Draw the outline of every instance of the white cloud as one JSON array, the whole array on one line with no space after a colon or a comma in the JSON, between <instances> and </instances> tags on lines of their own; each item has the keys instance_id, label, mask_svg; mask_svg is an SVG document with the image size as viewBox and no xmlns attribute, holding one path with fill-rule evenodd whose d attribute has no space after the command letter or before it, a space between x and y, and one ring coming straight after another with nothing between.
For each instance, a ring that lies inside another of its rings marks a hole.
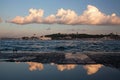
<instances>
[{"instance_id":1,"label":"white cloud","mask_svg":"<svg viewBox=\"0 0 120 80\"><path fill-rule=\"evenodd\" d=\"M75 25L87 24L94 25L109 25L113 24L120 25L120 17L118 16L114 13L110 15L106 15L106 14L101 12L99 9L94 6L90 5L88 5L86 10L80 15L78 15L75 11L68 9L69 10L62 9L64 8L58 9L58 10L56 14L51 14L51 15L47 17L43 17L44 13L44 10L40 9L38 10L34 9L30 9L29 11L29 15L24 17L22 17L18 16L13 19L10 21L9 22L17 24L27 24L32 23L47 24L60 24Z\"/></svg>"},{"instance_id":2,"label":"white cloud","mask_svg":"<svg viewBox=\"0 0 120 80\"><path fill-rule=\"evenodd\" d=\"M73 11L69 9L68 10L60 9L59 9L56 15L57 23L60 24L74 24L77 20L78 17L76 13Z\"/></svg>"},{"instance_id":3,"label":"white cloud","mask_svg":"<svg viewBox=\"0 0 120 80\"><path fill-rule=\"evenodd\" d=\"M104 23L102 22L105 17L105 14L100 12L96 7L89 5L88 4L87 10L84 11L82 15L80 15L78 20L78 24L99 24Z\"/></svg>"},{"instance_id":4,"label":"white cloud","mask_svg":"<svg viewBox=\"0 0 120 80\"><path fill-rule=\"evenodd\" d=\"M51 15L47 17L46 17L43 22L43 23L47 24L51 24L56 23L56 16L55 15Z\"/></svg>"},{"instance_id":5,"label":"white cloud","mask_svg":"<svg viewBox=\"0 0 120 80\"><path fill-rule=\"evenodd\" d=\"M22 17L18 16L13 19L14 20L8 21L10 22L18 24L23 24L36 23L42 23L44 21L42 19L44 12L42 9L37 10L35 9L30 9L29 11L29 15L24 17Z\"/></svg>"}]
</instances>

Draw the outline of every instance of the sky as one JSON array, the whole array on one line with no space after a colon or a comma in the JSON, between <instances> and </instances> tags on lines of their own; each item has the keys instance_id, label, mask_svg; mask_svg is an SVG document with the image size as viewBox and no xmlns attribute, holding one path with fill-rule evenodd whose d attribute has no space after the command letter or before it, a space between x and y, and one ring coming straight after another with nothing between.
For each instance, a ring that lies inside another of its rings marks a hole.
<instances>
[{"instance_id":1,"label":"sky","mask_svg":"<svg viewBox=\"0 0 120 80\"><path fill-rule=\"evenodd\" d=\"M77 33L98 34L104 34L115 33L120 34L120 0L0 0L0 37L14 37L31 36L34 34L36 34L38 36L49 34L58 33Z\"/></svg>"}]
</instances>

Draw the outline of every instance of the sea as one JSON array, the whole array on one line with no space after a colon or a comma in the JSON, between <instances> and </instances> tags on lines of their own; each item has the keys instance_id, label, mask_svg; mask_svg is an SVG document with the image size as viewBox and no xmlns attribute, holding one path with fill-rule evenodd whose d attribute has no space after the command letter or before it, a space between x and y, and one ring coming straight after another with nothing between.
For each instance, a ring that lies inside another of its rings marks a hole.
<instances>
[{"instance_id":1,"label":"sea","mask_svg":"<svg viewBox=\"0 0 120 80\"><path fill-rule=\"evenodd\" d=\"M79 52L120 52L120 40L0 40L0 51L4 53L13 53L13 51L17 51L19 53L23 52L24 54L25 52L29 53L27 52L32 53L46 53L50 52L48 53L54 52L59 53L61 52L66 53L70 52L74 53Z\"/></svg>"},{"instance_id":2,"label":"sea","mask_svg":"<svg viewBox=\"0 0 120 80\"><path fill-rule=\"evenodd\" d=\"M120 66L118 65L116 66L118 67L113 67L112 65L96 64L65 64L47 63L29 62L6 62L0 61L0 80L120 80ZM56 54L59 53L74 53L93 52L120 52L120 40L0 40L0 53L12 53L15 51L18 53L41 53L50 53L55 52Z\"/></svg>"}]
</instances>

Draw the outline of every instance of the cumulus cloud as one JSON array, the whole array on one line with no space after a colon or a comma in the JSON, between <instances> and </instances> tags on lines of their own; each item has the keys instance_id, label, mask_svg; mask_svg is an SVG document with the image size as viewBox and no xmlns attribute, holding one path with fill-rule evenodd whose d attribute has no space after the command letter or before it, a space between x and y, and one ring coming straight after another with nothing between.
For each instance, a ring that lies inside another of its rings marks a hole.
<instances>
[{"instance_id":1,"label":"cumulus cloud","mask_svg":"<svg viewBox=\"0 0 120 80\"><path fill-rule=\"evenodd\" d=\"M86 9L80 17L79 15L79 17L78 21L79 19L78 24L83 24L81 23L86 24L97 24L95 25L100 24L120 24L120 17L119 17L114 13L111 15L107 15L103 13L97 8L95 6L89 5L88 4L87 11Z\"/></svg>"},{"instance_id":2,"label":"cumulus cloud","mask_svg":"<svg viewBox=\"0 0 120 80\"><path fill-rule=\"evenodd\" d=\"M62 9L64 8L58 9L59 10L55 13L57 14L52 14L46 17L42 16L44 15L44 10L40 9L39 10L35 9L30 9L29 11L29 15L24 17L22 17L18 16L11 20L9 22L17 24L27 24L32 23L47 24L59 24L74 25L88 24L93 25L109 25L113 24L120 25L120 17L118 16L114 13L110 15L108 15L104 13L102 13L99 9L94 6L90 5L88 5L86 10L80 15L78 15L75 11L68 9L69 10Z\"/></svg>"},{"instance_id":3,"label":"cumulus cloud","mask_svg":"<svg viewBox=\"0 0 120 80\"><path fill-rule=\"evenodd\" d=\"M22 17L18 16L13 19L14 20L8 21L10 22L18 24L23 24L36 23L42 23L43 22L42 18L44 13L44 10L40 9L38 10L34 9L30 9L29 11L29 15L24 17Z\"/></svg>"}]
</instances>

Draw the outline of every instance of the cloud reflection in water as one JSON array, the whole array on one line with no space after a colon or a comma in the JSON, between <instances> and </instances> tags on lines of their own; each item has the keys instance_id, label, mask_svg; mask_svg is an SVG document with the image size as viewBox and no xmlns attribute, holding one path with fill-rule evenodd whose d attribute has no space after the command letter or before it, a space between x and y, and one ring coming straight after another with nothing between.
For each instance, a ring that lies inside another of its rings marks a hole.
<instances>
[{"instance_id":1,"label":"cloud reflection in water","mask_svg":"<svg viewBox=\"0 0 120 80\"><path fill-rule=\"evenodd\" d=\"M44 69L44 65L41 63L31 62L27 62L28 66L29 64L29 69L30 71L39 70L43 70ZM78 65L74 64L63 64L65 65L59 64L61 65L55 64L50 65L52 66L56 66L59 71L69 70L73 69Z\"/></svg>"},{"instance_id":2,"label":"cloud reflection in water","mask_svg":"<svg viewBox=\"0 0 120 80\"><path fill-rule=\"evenodd\" d=\"M44 69L44 65L41 63L31 62L27 62L28 66L29 64L29 69L30 71L39 70L43 70Z\"/></svg>"},{"instance_id":3,"label":"cloud reflection in water","mask_svg":"<svg viewBox=\"0 0 120 80\"><path fill-rule=\"evenodd\" d=\"M88 75L90 75L94 74L99 71L99 69L104 65L99 64L95 64L91 65L92 64L88 65L83 66L83 67L87 72Z\"/></svg>"},{"instance_id":4,"label":"cloud reflection in water","mask_svg":"<svg viewBox=\"0 0 120 80\"><path fill-rule=\"evenodd\" d=\"M68 64L66 65L57 65L57 69L60 71L68 70L75 69L75 67L78 65L74 64Z\"/></svg>"},{"instance_id":5,"label":"cloud reflection in water","mask_svg":"<svg viewBox=\"0 0 120 80\"><path fill-rule=\"evenodd\" d=\"M98 64L91 64L87 65L84 65L83 68L84 69L86 70L88 75L90 75L94 74L99 71L99 69L104 65ZM56 66L59 71L70 70L75 69L77 66L77 64L56 64L52 63L51 66ZM44 64L35 62L27 62L28 66L29 64L29 69L30 71L39 70L43 70L44 68Z\"/></svg>"}]
</instances>

